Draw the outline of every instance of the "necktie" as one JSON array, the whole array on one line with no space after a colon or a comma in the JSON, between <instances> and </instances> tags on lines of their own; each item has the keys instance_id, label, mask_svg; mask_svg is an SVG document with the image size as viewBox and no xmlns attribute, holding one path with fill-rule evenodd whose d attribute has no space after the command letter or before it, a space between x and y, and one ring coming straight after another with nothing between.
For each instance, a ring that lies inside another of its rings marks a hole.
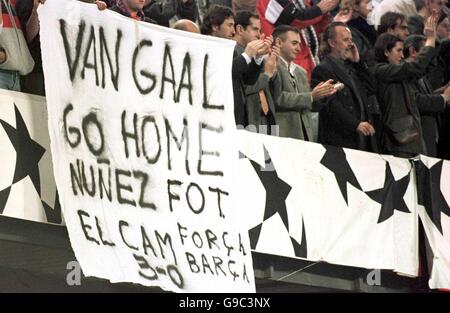
<instances>
[{"instance_id":1,"label":"necktie","mask_svg":"<svg viewBox=\"0 0 450 313\"><path fill-rule=\"evenodd\" d=\"M269 111L268 101L267 100L264 90L260 90L259 93L260 103L262 111L265 114L263 115L267 115Z\"/></svg>"}]
</instances>

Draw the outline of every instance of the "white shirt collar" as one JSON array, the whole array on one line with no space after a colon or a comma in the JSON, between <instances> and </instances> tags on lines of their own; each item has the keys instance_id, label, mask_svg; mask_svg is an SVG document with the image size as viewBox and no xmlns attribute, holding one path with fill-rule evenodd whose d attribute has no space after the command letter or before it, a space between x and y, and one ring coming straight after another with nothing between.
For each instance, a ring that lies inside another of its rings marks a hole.
<instances>
[{"instance_id":1,"label":"white shirt collar","mask_svg":"<svg viewBox=\"0 0 450 313\"><path fill-rule=\"evenodd\" d=\"M280 60L282 60L288 69L289 73L290 71L291 76L295 76L295 69L297 65L296 64L292 62L288 63L285 59L280 56Z\"/></svg>"}]
</instances>

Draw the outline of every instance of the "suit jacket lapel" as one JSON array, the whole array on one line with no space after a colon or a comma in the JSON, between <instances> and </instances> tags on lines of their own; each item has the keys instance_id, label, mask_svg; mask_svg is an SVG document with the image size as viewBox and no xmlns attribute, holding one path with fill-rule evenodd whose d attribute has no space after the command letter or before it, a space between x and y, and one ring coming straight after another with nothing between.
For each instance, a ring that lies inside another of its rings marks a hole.
<instances>
[{"instance_id":1,"label":"suit jacket lapel","mask_svg":"<svg viewBox=\"0 0 450 313\"><path fill-rule=\"evenodd\" d=\"M297 91L295 77L292 77L291 75L288 67L284 61L280 60L279 62L280 68L280 74L286 78L289 82L290 85L293 91Z\"/></svg>"}]
</instances>

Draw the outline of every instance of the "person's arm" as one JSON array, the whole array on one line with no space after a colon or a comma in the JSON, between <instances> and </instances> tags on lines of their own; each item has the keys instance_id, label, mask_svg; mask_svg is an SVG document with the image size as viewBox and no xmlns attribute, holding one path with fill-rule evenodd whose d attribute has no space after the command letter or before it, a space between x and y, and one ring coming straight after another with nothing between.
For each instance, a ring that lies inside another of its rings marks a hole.
<instances>
[{"instance_id":1,"label":"person's arm","mask_svg":"<svg viewBox=\"0 0 450 313\"><path fill-rule=\"evenodd\" d=\"M420 113L435 113L442 112L445 110L446 106L444 99L441 95L416 94L416 103Z\"/></svg>"},{"instance_id":2,"label":"person's arm","mask_svg":"<svg viewBox=\"0 0 450 313\"><path fill-rule=\"evenodd\" d=\"M33 7L29 18L26 24L26 38L28 43L31 43L38 34L40 29L39 24L37 9L39 5L45 3L45 0L33 0Z\"/></svg>"},{"instance_id":3,"label":"person's arm","mask_svg":"<svg viewBox=\"0 0 450 313\"><path fill-rule=\"evenodd\" d=\"M285 25L289 25L295 20L310 20L318 17L322 15L322 12L319 7L315 6L309 8L301 9L296 8L294 4L290 3L289 5L284 8L276 20L272 23L276 26ZM271 16L266 14L266 18L271 22Z\"/></svg>"},{"instance_id":4,"label":"person's arm","mask_svg":"<svg viewBox=\"0 0 450 313\"><path fill-rule=\"evenodd\" d=\"M407 62L398 65L385 63L381 64L377 64L374 68L373 74L374 74L376 79L387 83L411 79L413 77L420 77L424 75L428 66L434 57L436 53L435 52L435 48L431 47L423 47L417 57L415 61L409 63Z\"/></svg>"},{"instance_id":5,"label":"person's arm","mask_svg":"<svg viewBox=\"0 0 450 313\"><path fill-rule=\"evenodd\" d=\"M275 100L275 105L278 109L278 111L291 111L314 110L313 103L323 98L328 97L335 93L335 90L332 85L330 80L320 83L310 91L311 89L307 81L307 74L303 69L297 68L295 76L300 78L301 82L299 83L307 87L303 92L285 91L282 85L282 79L279 74L274 76L271 83L272 94Z\"/></svg>"},{"instance_id":6,"label":"person's arm","mask_svg":"<svg viewBox=\"0 0 450 313\"><path fill-rule=\"evenodd\" d=\"M270 41L271 43L271 38L267 38L263 40L254 40L247 44L244 52L240 55L234 56L232 69L232 73L233 79L242 79L245 85L254 85L258 79L262 67L262 63L258 64L256 63L255 59L260 58L268 52L268 46Z\"/></svg>"},{"instance_id":7,"label":"person's arm","mask_svg":"<svg viewBox=\"0 0 450 313\"><path fill-rule=\"evenodd\" d=\"M420 77L424 75L427 68L436 55L438 51L436 48L436 35L437 17L433 15L426 20L424 33L425 31L426 39L425 46L421 49L416 59L412 62L405 62L399 65L391 64L378 64L375 68L374 74L376 78L387 83L397 81L408 80L414 77Z\"/></svg>"},{"instance_id":8,"label":"person's arm","mask_svg":"<svg viewBox=\"0 0 450 313\"><path fill-rule=\"evenodd\" d=\"M316 5L306 8L299 8L295 6L294 2L287 0L270 0L268 5L264 13L264 17L272 24L276 26L283 25L289 25L295 20L305 21L314 19L331 11L339 2L339 0L322 0Z\"/></svg>"},{"instance_id":9,"label":"person's arm","mask_svg":"<svg viewBox=\"0 0 450 313\"><path fill-rule=\"evenodd\" d=\"M269 88L271 78L277 73L277 64L280 51L278 47L274 46L272 52L266 60L264 64L264 72L260 74L258 79L255 84L246 86L245 92L247 96L248 95L259 93L259 91L264 89Z\"/></svg>"}]
</instances>

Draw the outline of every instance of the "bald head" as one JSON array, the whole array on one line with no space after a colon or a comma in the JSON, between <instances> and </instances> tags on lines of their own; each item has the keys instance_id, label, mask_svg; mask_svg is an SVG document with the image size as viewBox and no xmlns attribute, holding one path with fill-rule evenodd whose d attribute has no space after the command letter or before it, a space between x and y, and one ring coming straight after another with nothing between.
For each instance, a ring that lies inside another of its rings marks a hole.
<instances>
[{"instance_id":1,"label":"bald head","mask_svg":"<svg viewBox=\"0 0 450 313\"><path fill-rule=\"evenodd\" d=\"M182 20L178 20L173 26L174 29L190 32L195 33L200 33L199 27L195 23L190 20L186 19L180 19Z\"/></svg>"}]
</instances>

